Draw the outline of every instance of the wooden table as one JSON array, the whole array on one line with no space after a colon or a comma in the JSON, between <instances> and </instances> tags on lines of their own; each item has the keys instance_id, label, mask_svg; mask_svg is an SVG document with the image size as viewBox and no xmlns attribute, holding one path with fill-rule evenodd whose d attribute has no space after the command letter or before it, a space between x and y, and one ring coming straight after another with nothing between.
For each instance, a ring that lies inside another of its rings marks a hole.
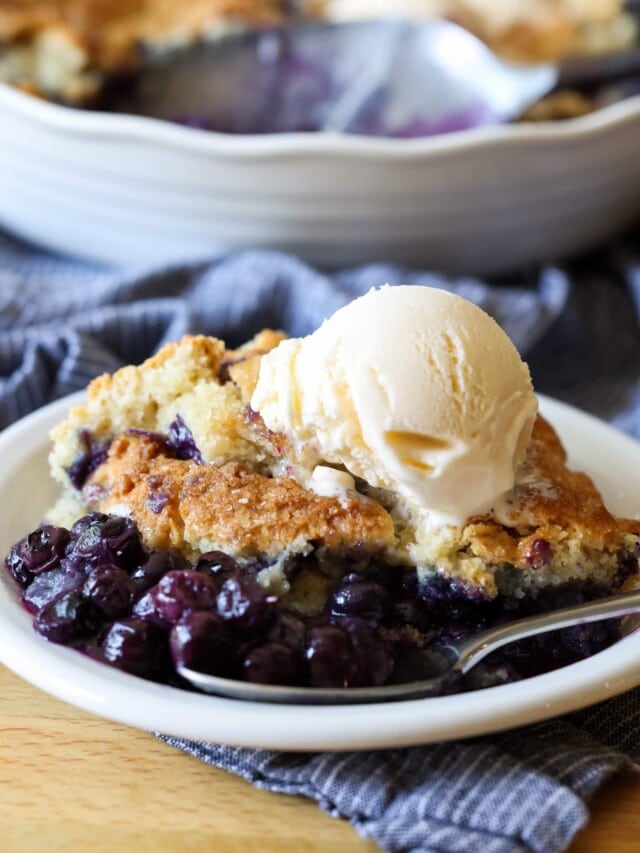
<instances>
[{"instance_id":1,"label":"wooden table","mask_svg":"<svg viewBox=\"0 0 640 853\"><path fill-rule=\"evenodd\" d=\"M0 666L0 849L5 853L76 851L210 851L217 853L325 851L329 853L374 853L378 847L360 838L348 823L326 817L312 801L254 790L247 782L208 766L161 743L148 734L94 717L48 696ZM571 853L637 853L640 849L640 774L614 780L594 799L591 824L571 848Z\"/></svg>"}]
</instances>

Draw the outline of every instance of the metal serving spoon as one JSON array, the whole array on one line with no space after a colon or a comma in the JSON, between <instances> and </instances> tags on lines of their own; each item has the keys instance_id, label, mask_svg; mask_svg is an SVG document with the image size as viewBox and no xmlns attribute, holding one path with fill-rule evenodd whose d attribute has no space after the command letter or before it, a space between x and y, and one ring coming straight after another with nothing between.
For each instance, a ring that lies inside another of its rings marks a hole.
<instances>
[{"instance_id":1,"label":"metal serving spoon","mask_svg":"<svg viewBox=\"0 0 640 853\"><path fill-rule=\"evenodd\" d=\"M198 689L205 692L241 700L291 704L351 704L416 699L437 694L458 677L468 672L480 661L498 648L524 638L576 625L640 613L640 590L632 592L601 599L514 621L482 632L454 643L435 647L429 651L428 666L431 676L423 680L409 683L391 684L379 687L349 688L319 688L264 685L238 681L205 674L183 667L177 667L178 673Z\"/></svg>"},{"instance_id":2,"label":"metal serving spoon","mask_svg":"<svg viewBox=\"0 0 640 853\"><path fill-rule=\"evenodd\" d=\"M640 51L637 46L614 54L580 57L555 65L550 63L526 66L504 62L471 33L448 21L410 22L397 19L336 24L316 23L234 36L169 53L149 54L143 68L105 96L105 109L169 119L210 130L246 134L319 131L411 138L512 121L541 97L560 87L602 83L640 72Z\"/></svg>"}]
</instances>

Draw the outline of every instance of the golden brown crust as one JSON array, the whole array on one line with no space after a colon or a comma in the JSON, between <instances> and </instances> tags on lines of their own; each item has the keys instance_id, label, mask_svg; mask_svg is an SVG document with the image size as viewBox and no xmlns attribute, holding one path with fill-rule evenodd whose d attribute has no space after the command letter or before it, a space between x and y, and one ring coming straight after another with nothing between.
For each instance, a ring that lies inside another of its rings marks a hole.
<instances>
[{"instance_id":1,"label":"golden brown crust","mask_svg":"<svg viewBox=\"0 0 640 853\"><path fill-rule=\"evenodd\" d=\"M222 365L227 369L229 376L239 389L244 403L248 405L257 383L261 356L273 349L283 340L287 337L284 332L269 329L265 329L260 332L250 341L236 350L227 350Z\"/></svg>"},{"instance_id":2,"label":"golden brown crust","mask_svg":"<svg viewBox=\"0 0 640 853\"><path fill-rule=\"evenodd\" d=\"M507 513L507 524L502 524L490 515L470 519L463 529L462 541L464 547L470 546L475 554L493 563L507 563L520 568L534 568L542 558L536 543L543 539L554 548L568 541L579 545L588 552L614 551L624 546L625 539L629 534L640 535L640 521L615 518L604 506L601 495L592 481L586 474L569 469L566 465L566 453L556 433L547 421L539 415L536 420L527 456L524 482L517 486Z\"/></svg>"},{"instance_id":3,"label":"golden brown crust","mask_svg":"<svg viewBox=\"0 0 640 853\"><path fill-rule=\"evenodd\" d=\"M91 383L88 404L72 410L67 421L53 431L52 469L66 490L52 516L67 526L88 508L133 514L149 547L177 547L189 557L218 547L238 557L280 556L317 546L341 554L355 548L364 560L369 556L445 574L494 596L505 568L516 569L521 590L583 579L613 585L622 561L640 551L640 521L614 518L606 508L597 489L586 474L567 469L565 451L552 426L538 416L518 484L508 499L491 514L472 518L460 526L430 527L428 514L418 513L394 493L371 490L372 500L347 490L340 499L321 497L299 484L308 482L285 435L268 430L259 414L248 406L261 356L283 339L282 333L265 330L241 348L227 351L222 340L193 335L166 346L142 365L126 367ZM82 450L79 437L87 429L99 446L113 438L107 462L96 470L81 495L70 485L66 472ZM190 430L206 465L172 458L163 442L126 432L132 428L165 434L178 414Z\"/></svg>"},{"instance_id":4,"label":"golden brown crust","mask_svg":"<svg viewBox=\"0 0 640 853\"><path fill-rule=\"evenodd\" d=\"M86 494L93 497L93 505L107 511L115 506L126 506L137 523L147 544L157 547L197 551L199 543L209 541L229 548L235 555L248 556L263 554L276 556L299 539L338 551L347 549L360 542L370 551L378 550L393 538L393 524L387 512L376 503L354 493L341 500L320 496L305 490L291 478L270 478L253 472L239 463L230 462L220 466L202 466L194 462L169 458L163 454L162 445L151 438L137 435L121 435L112 442L107 462L99 468L86 488Z\"/></svg>"},{"instance_id":5,"label":"golden brown crust","mask_svg":"<svg viewBox=\"0 0 640 853\"><path fill-rule=\"evenodd\" d=\"M202 335L185 335L181 340L166 344L154 355L143 362L146 375L165 367L175 360L189 365L189 373L181 378L185 384L198 378L217 383L223 357L225 353L224 343L218 339ZM97 377L88 385L87 394L90 401L96 401L101 397L108 399L110 395L117 395L126 390L140 374L140 368L133 366L126 366L112 374L105 373Z\"/></svg>"}]
</instances>

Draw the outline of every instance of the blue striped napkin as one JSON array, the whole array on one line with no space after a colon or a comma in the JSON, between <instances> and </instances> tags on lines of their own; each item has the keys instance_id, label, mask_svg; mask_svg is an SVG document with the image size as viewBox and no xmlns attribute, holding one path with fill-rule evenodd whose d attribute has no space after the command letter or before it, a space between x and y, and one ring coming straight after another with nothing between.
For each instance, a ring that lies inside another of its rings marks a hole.
<instances>
[{"instance_id":1,"label":"blue striped napkin","mask_svg":"<svg viewBox=\"0 0 640 853\"><path fill-rule=\"evenodd\" d=\"M640 243L634 234L616 247L566 269L549 267L494 285L471 279L450 280L433 274L377 264L327 275L285 255L262 251L229 254L203 264L162 269L113 270L81 264L30 249L0 233L0 428L59 396L82 388L93 376L145 358L165 342L188 332L215 333L236 346L264 326L281 327L298 336L308 332L341 305L379 283L416 283L448 288L478 303L498 320L527 358L538 390L586 409L640 438ZM356 753L289 754L203 744L165 736L162 740L204 761L244 777L258 787L313 798L329 814L350 820L357 830L387 850L502 853L562 851L588 819L586 802L609 775L640 762L640 689L568 717L489 737L425 747Z\"/></svg>"}]
</instances>

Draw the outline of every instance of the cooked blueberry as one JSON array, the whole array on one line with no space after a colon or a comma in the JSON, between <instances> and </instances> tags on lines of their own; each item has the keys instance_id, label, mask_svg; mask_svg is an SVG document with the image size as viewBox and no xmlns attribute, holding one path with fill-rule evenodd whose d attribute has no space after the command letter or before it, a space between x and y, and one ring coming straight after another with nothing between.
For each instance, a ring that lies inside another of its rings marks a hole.
<instances>
[{"instance_id":1,"label":"cooked blueberry","mask_svg":"<svg viewBox=\"0 0 640 853\"><path fill-rule=\"evenodd\" d=\"M234 559L223 552L219 551L211 551L201 555L195 565L195 570L212 576L220 587L228 578L235 576L239 571L239 567L237 563Z\"/></svg>"},{"instance_id":2,"label":"cooked blueberry","mask_svg":"<svg viewBox=\"0 0 640 853\"><path fill-rule=\"evenodd\" d=\"M205 611L195 611L184 616L172 627L169 640L171 656L176 667L182 666L201 672L221 676L228 676L232 674L235 662L234 644L229 636L224 622L219 615Z\"/></svg>"},{"instance_id":3,"label":"cooked blueberry","mask_svg":"<svg viewBox=\"0 0 640 853\"><path fill-rule=\"evenodd\" d=\"M256 638L269 629L275 618L275 610L276 598L268 595L264 589L253 579L245 578L231 577L224 582L217 597L217 611L228 624L238 633Z\"/></svg>"},{"instance_id":4,"label":"cooked blueberry","mask_svg":"<svg viewBox=\"0 0 640 853\"><path fill-rule=\"evenodd\" d=\"M268 633L268 638L270 641L282 644L301 654L304 649L306 634L306 627L303 621L292 613L286 610L279 610L275 621Z\"/></svg>"},{"instance_id":5,"label":"cooked blueberry","mask_svg":"<svg viewBox=\"0 0 640 853\"><path fill-rule=\"evenodd\" d=\"M34 618L34 629L47 639L53 642L66 644L94 632L99 622L93 605L76 592L72 591L62 594L41 608Z\"/></svg>"},{"instance_id":6,"label":"cooked blueberry","mask_svg":"<svg viewBox=\"0 0 640 853\"><path fill-rule=\"evenodd\" d=\"M101 564L92 569L87 577L82 590L84 596L95 604L95 606L109 617L115 619L130 614L132 604L136 597L138 590L134 582L123 570L112 564Z\"/></svg>"},{"instance_id":7,"label":"cooked blueberry","mask_svg":"<svg viewBox=\"0 0 640 853\"><path fill-rule=\"evenodd\" d=\"M49 570L57 566L64 554L70 536L66 529L50 525L43 525L22 539L11 548L5 560L6 567L19 584L24 587L29 585L35 575Z\"/></svg>"},{"instance_id":8,"label":"cooked blueberry","mask_svg":"<svg viewBox=\"0 0 640 853\"><path fill-rule=\"evenodd\" d=\"M615 630L612 625L604 623L595 623L593 624L580 624L561 630L560 635L562 645L570 655L578 659L584 659L597 653L615 640Z\"/></svg>"},{"instance_id":9,"label":"cooked blueberry","mask_svg":"<svg viewBox=\"0 0 640 853\"><path fill-rule=\"evenodd\" d=\"M73 591L80 593L85 581L85 573L72 567L61 567L38 574L23 594L23 600L28 610L36 612L64 593Z\"/></svg>"},{"instance_id":10,"label":"cooked blueberry","mask_svg":"<svg viewBox=\"0 0 640 853\"><path fill-rule=\"evenodd\" d=\"M184 460L193 460L200 464L204 464L204 460L200 451L195 442L193 435L191 431L184 421L182 417L178 414L173 422L170 424L167 436L167 442L169 446L174 452L177 457Z\"/></svg>"},{"instance_id":11,"label":"cooked blueberry","mask_svg":"<svg viewBox=\"0 0 640 853\"><path fill-rule=\"evenodd\" d=\"M132 570L143 561L144 554L137 526L131 518L93 513L77 521L71 531L72 543L68 551L69 558L77 561L83 560L94 565L111 562L128 571Z\"/></svg>"},{"instance_id":12,"label":"cooked blueberry","mask_svg":"<svg viewBox=\"0 0 640 853\"><path fill-rule=\"evenodd\" d=\"M429 630L433 623L433 619L422 605L420 601L407 594L400 593L392 599L389 612L390 619L394 624L407 625L414 627L421 632L425 632Z\"/></svg>"},{"instance_id":13,"label":"cooked blueberry","mask_svg":"<svg viewBox=\"0 0 640 853\"><path fill-rule=\"evenodd\" d=\"M101 651L106 660L122 670L139 676L152 678L158 675L162 668L166 654L166 641L164 635L155 625L140 619L131 618L116 622L110 627L101 644Z\"/></svg>"},{"instance_id":14,"label":"cooked blueberry","mask_svg":"<svg viewBox=\"0 0 640 853\"><path fill-rule=\"evenodd\" d=\"M169 572L187 570L191 567L185 558L178 551L168 551L156 550L151 552L146 560L132 571L131 577L140 591L144 591L155 585Z\"/></svg>"},{"instance_id":15,"label":"cooked blueberry","mask_svg":"<svg viewBox=\"0 0 640 853\"><path fill-rule=\"evenodd\" d=\"M351 617L340 620L340 626L348 635L351 642L352 652L353 670L349 686L378 686L384 684L388 679L393 669L393 660L371 625L360 618Z\"/></svg>"},{"instance_id":16,"label":"cooked blueberry","mask_svg":"<svg viewBox=\"0 0 640 853\"><path fill-rule=\"evenodd\" d=\"M151 621L160 627L169 628L188 612L195 610L214 610L216 605L217 588L212 578L204 574L190 570L169 572L134 605L133 613L137 616Z\"/></svg>"},{"instance_id":17,"label":"cooked blueberry","mask_svg":"<svg viewBox=\"0 0 640 853\"><path fill-rule=\"evenodd\" d=\"M256 683L287 685L292 685L298 683L300 670L300 658L291 648L281 643L269 642L252 649L245 658L243 665L243 675L245 680Z\"/></svg>"},{"instance_id":18,"label":"cooked blueberry","mask_svg":"<svg viewBox=\"0 0 640 853\"><path fill-rule=\"evenodd\" d=\"M528 565L535 569L541 569L546 567L550 564L553 557L553 547L548 541L542 538L536 538L531 543L526 554L525 558Z\"/></svg>"},{"instance_id":19,"label":"cooked blueberry","mask_svg":"<svg viewBox=\"0 0 640 853\"><path fill-rule=\"evenodd\" d=\"M310 685L317 687L346 687L350 684L353 673L352 650L351 643L347 634L337 626L325 625L312 628L309 632L305 656L308 664Z\"/></svg>"},{"instance_id":20,"label":"cooked blueberry","mask_svg":"<svg viewBox=\"0 0 640 853\"><path fill-rule=\"evenodd\" d=\"M389 605L389 597L386 589L378 582L364 578L356 574L350 574L343 579L330 596L328 604L330 613L335 616L358 616L362 618L380 621L388 611Z\"/></svg>"},{"instance_id":21,"label":"cooked blueberry","mask_svg":"<svg viewBox=\"0 0 640 853\"><path fill-rule=\"evenodd\" d=\"M106 514L98 512L91 512L77 519L70 530L71 539L74 540L78 538L86 531L105 523L109 520L110 516Z\"/></svg>"},{"instance_id":22,"label":"cooked blueberry","mask_svg":"<svg viewBox=\"0 0 640 853\"><path fill-rule=\"evenodd\" d=\"M107 459L110 442L100 443L95 441L90 431L85 429L80 432L79 439L81 449L71 466L66 470L72 484L77 490L81 490L89 476Z\"/></svg>"}]
</instances>

